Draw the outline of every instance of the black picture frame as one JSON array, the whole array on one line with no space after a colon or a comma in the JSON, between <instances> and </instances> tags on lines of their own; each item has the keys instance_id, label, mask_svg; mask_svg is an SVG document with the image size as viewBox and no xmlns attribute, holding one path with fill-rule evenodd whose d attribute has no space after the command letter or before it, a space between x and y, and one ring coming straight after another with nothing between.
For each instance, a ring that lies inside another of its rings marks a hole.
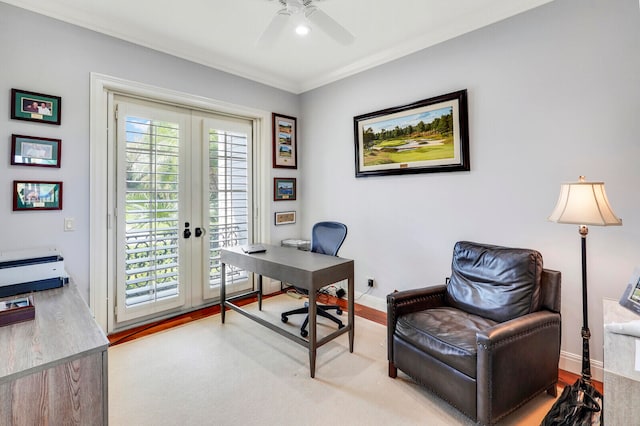
<instances>
[{"instance_id":1,"label":"black picture frame","mask_svg":"<svg viewBox=\"0 0 640 426\"><path fill-rule=\"evenodd\" d=\"M467 91L465 89L443 95L354 117L355 163L355 177L462 171L470 171Z\"/></svg>"},{"instance_id":2,"label":"black picture frame","mask_svg":"<svg viewBox=\"0 0 640 426\"><path fill-rule=\"evenodd\" d=\"M11 165L60 168L61 162L61 147L62 141L59 139L46 138L23 135L13 134L11 141Z\"/></svg>"},{"instance_id":3,"label":"black picture frame","mask_svg":"<svg viewBox=\"0 0 640 426\"><path fill-rule=\"evenodd\" d=\"M23 90L15 88L11 90L11 103L10 107L11 115L11 119L22 120L57 125L61 125L61 97L52 95Z\"/></svg>"},{"instance_id":4,"label":"black picture frame","mask_svg":"<svg viewBox=\"0 0 640 426\"><path fill-rule=\"evenodd\" d=\"M636 267L634 272L626 288L619 301L620 305L640 315L640 267Z\"/></svg>"},{"instance_id":5,"label":"black picture frame","mask_svg":"<svg viewBox=\"0 0 640 426\"><path fill-rule=\"evenodd\" d=\"M274 201L291 201L296 200L296 178L289 178L276 177L274 180Z\"/></svg>"}]
</instances>

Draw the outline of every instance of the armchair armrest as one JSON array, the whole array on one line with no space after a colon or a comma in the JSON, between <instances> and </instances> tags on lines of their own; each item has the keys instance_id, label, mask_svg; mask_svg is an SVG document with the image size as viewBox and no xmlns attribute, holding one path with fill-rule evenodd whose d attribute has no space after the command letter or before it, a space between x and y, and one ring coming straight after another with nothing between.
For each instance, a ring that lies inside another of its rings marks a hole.
<instances>
[{"instance_id":1,"label":"armchair armrest","mask_svg":"<svg viewBox=\"0 0 640 426\"><path fill-rule=\"evenodd\" d=\"M477 372L478 420L495 418L496 415L503 415L512 410L516 401L522 400L522 395L534 395L538 392L554 388L558 378L558 367L560 351L561 317L559 313L543 310L519 317L499 324L483 332L477 333ZM480 403L480 401L489 401L490 406Z\"/></svg>"},{"instance_id":2,"label":"armchair armrest","mask_svg":"<svg viewBox=\"0 0 640 426\"><path fill-rule=\"evenodd\" d=\"M387 319L388 325L393 324L394 329L398 317L405 314L436 307L444 306L445 302L445 292L446 286L442 285L395 292L387 295Z\"/></svg>"},{"instance_id":3,"label":"armchair armrest","mask_svg":"<svg viewBox=\"0 0 640 426\"><path fill-rule=\"evenodd\" d=\"M496 325L482 332L477 333L477 343L485 350L493 350L501 346L512 344L520 339L524 338L545 328L550 327L559 329L560 325L560 315L549 311L539 311L516 318Z\"/></svg>"},{"instance_id":4,"label":"armchair armrest","mask_svg":"<svg viewBox=\"0 0 640 426\"><path fill-rule=\"evenodd\" d=\"M409 313L445 305L445 292L446 286L442 285L436 286L395 292L387 295L387 307L388 359L393 360L393 347L392 343L397 321L400 316Z\"/></svg>"}]
</instances>

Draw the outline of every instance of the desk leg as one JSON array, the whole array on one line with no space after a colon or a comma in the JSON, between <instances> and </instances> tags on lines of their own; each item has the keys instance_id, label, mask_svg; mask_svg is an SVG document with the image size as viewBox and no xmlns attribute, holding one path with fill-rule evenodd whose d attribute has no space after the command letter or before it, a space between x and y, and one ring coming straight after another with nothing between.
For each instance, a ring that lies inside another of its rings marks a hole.
<instances>
[{"instance_id":1,"label":"desk leg","mask_svg":"<svg viewBox=\"0 0 640 426\"><path fill-rule=\"evenodd\" d=\"M309 291L308 308L309 306L308 313L309 321L308 325L309 329L309 352L310 374L311 378L315 378L315 372L316 354L317 344L316 321L317 317L316 292L312 290L313 291Z\"/></svg>"},{"instance_id":2,"label":"desk leg","mask_svg":"<svg viewBox=\"0 0 640 426\"><path fill-rule=\"evenodd\" d=\"M354 345L355 325L354 304L354 279L353 275L348 278L348 320L350 328L349 333L349 349L352 354Z\"/></svg>"},{"instance_id":3,"label":"desk leg","mask_svg":"<svg viewBox=\"0 0 640 426\"><path fill-rule=\"evenodd\" d=\"M225 263L221 263L221 281L220 298L220 302L221 318L223 325L225 321L225 300L226 294L225 290L226 280L226 272Z\"/></svg>"},{"instance_id":4,"label":"desk leg","mask_svg":"<svg viewBox=\"0 0 640 426\"><path fill-rule=\"evenodd\" d=\"M258 303L259 309L261 312L262 308L262 287L263 279L262 275L258 275L258 280L257 284L258 288Z\"/></svg>"}]
</instances>

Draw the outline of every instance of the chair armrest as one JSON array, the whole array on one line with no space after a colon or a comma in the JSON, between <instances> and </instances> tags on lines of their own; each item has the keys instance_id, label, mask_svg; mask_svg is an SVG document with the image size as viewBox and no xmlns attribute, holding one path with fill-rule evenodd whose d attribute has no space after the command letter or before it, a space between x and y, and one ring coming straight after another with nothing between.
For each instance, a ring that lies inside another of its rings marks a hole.
<instances>
[{"instance_id":1,"label":"chair armrest","mask_svg":"<svg viewBox=\"0 0 640 426\"><path fill-rule=\"evenodd\" d=\"M491 401L490 406L478 403L478 419L488 419L508 408L509 400L524 395L531 395L548 389L557 383L561 332L561 316L557 313L544 310L529 314L501 323L483 332L477 333L477 383L478 401Z\"/></svg>"},{"instance_id":2,"label":"chair armrest","mask_svg":"<svg viewBox=\"0 0 640 426\"><path fill-rule=\"evenodd\" d=\"M485 350L493 350L501 346L508 345L516 342L521 339L525 339L530 335L548 327L560 329L560 315L546 310L532 313L498 324L491 328L477 333L477 342L480 350L480 345Z\"/></svg>"},{"instance_id":3,"label":"chair armrest","mask_svg":"<svg viewBox=\"0 0 640 426\"><path fill-rule=\"evenodd\" d=\"M442 285L436 286L395 292L387 295L387 310L388 354L389 360L393 360L393 338L398 318L402 315L427 309L445 305L445 292L446 286Z\"/></svg>"},{"instance_id":4,"label":"chair armrest","mask_svg":"<svg viewBox=\"0 0 640 426\"><path fill-rule=\"evenodd\" d=\"M388 324L395 323L398 317L405 314L419 311L444 305L446 287L442 285L435 286L396 292L387 295L387 312ZM393 322L388 322L390 318Z\"/></svg>"}]
</instances>

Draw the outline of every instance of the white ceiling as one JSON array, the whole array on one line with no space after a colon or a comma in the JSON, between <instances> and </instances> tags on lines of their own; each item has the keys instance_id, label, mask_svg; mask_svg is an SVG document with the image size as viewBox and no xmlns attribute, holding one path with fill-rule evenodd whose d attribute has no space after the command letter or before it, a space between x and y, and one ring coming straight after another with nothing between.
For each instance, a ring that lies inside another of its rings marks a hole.
<instances>
[{"instance_id":1,"label":"white ceiling","mask_svg":"<svg viewBox=\"0 0 640 426\"><path fill-rule=\"evenodd\" d=\"M3 2L170 54L295 93L301 93L411 53L544 4L554 0L316 0L313 4L355 35L355 42L346 46L338 43L316 28L304 38L294 35L293 24L274 43L266 47L255 43L282 5L276 0L3 0Z\"/></svg>"}]
</instances>

